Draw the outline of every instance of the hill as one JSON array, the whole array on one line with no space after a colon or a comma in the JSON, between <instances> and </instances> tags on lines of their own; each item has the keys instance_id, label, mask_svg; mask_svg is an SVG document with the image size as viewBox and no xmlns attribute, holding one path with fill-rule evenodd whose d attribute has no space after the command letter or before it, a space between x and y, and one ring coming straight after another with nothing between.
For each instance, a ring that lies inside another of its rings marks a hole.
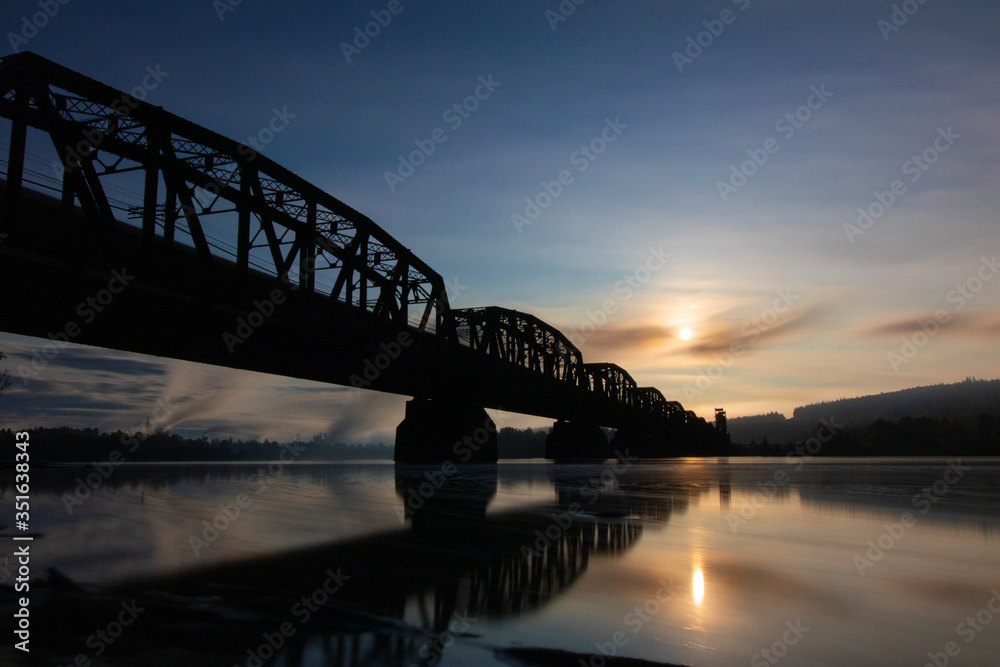
<instances>
[{"instance_id":1,"label":"hill","mask_svg":"<svg viewBox=\"0 0 1000 667\"><path fill-rule=\"evenodd\" d=\"M878 419L897 420L906 417L954 418L983 410L997 409L1000 404L1000 380L987 380L968 378L961 382L918 387L891 392L813 404L795 408L793 418L810 424L834 413L839 420L847 424L868 423Z\"/></svg>"},{"instance_id":2,"label":"hill","mask_svg":"<svg viewBox=\"0 0 1000 667\"><path fill-rule=\"evenodd\" d=\"M832 421L838 425L838 433L825 453L860 454L942 454L959 453L1000 454L1000 380L966 379L962 382L917 387L898 391L812 404L796 408L791 419L779 413L729 418L728 426L733 443L756 446L751 450L760 454L760 444L800 443L814 436L821 420Z\"/></svg>"}]
</instances>

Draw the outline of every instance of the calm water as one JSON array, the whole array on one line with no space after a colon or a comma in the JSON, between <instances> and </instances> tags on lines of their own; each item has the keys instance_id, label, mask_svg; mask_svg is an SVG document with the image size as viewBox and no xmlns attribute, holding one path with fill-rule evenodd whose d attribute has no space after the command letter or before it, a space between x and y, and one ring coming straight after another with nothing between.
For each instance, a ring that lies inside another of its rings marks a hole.
<instances>
[{"instance_id":1,"label":"calm water","mask_svg":"<svg viewBox=\"0 0 1000 667\"><path fill-rule=\"evenodd\" d=\"M43 664L177 665L381 665L604 664L603 653L685 665L999 665L1000 654L1000 459L812 460L803 466L759 458L564 465L520 461L459 470L374 463L264 465L120 465L106 478L91 476L93 491L79 485L94 469L71 467L33 471L32 577L55 570L48 585L32 585L32 658ZM14 503L10 470L1 484L4 523L11 523ZM13 584L13 542L3 538L0 559L6 556L5 587ZM0 663L28 664L5 640ZM497 651L517 648L564 650L576 655ZM2 598L6 620L15 605L9 590Z\"/></svg>"}]
</instances>

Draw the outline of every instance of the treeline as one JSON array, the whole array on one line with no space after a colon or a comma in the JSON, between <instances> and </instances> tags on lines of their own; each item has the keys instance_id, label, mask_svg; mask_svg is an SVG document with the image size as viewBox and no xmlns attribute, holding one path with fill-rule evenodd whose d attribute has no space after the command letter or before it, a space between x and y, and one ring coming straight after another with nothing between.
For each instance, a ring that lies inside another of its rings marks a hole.
<instances>
[{"instance_id":1,"label":"treeline","mask_svg":"<svg viewBox=\"0 0 1000 667\"><path fill-rule=\"evenodd\" d=\"M518 429L511 427L503 427L498 432L498 451L500 459L520 459L543 458L545 454L545 441L550 429Z\"/></svg>"},{"instance_id":2,"label":"treeline","mask_svg":"<svg viewBox=\"0 0 1000 667\"><path fill-rule=\"evenodd\" d=\"M826 429L817 424L810 435L795 441L774 442L765 437L760 441L752 440L747 444L734 446L735 452L756 456L783 456L791 452L801 453L802 443L810 443L809 455L825 456L1000 456L1000 417L983 412L959 418L906 417L893 421L878 419L863 425L837 425L836 429Z\"/></svg>"},{"instance_id":3,"label":"treeline","mask_svg":"<svg viewBox=\"0 0 1000 667\"><path fill-rule=\"evenodd\" d=\"M765 414L731 418L727 419L727 427L732 443L739 443L760 442L765 439L780 442L793 442L798 439L795 430L795 422L787 419L782 413L771 412Z\"/></svg>"},{"instance_id":4,"label":"treeline","mask_svg":"<svg viewBox=\"0 0 1000 667\"><path fill-rule=\"evenodd\" d=\"M392 460L394 448L383 443L354 444L319 440L284 443L267 440L193 439L167 433L143 434L103 433L94 428L80 429L62 427L29 429L31 463L166 462L254 461L265 460L330 461L349 460ZM783 456L805 443L810 443L810 453L819 456L982 455L1000 456L1000 412L981 411L955 418L907 417L897 420L877 419L867 424L844 424L837 418L814 423L808 428L799 420L784 420L786 424L797 424L797 429L784 431L795 437L750 437L743 444L736 441L723 452L713 452L709 455ZM500 459L521 459L544 458L548 429L519 429L504 426L497 435ZM0 429L0 462L11 463L16 450L14 431ZM760 415L763 425L782 415Z\"/></svg>"},{"instance_id":5,"label":"treeline","mask_svg":"<svg viewBox=\"0 0 1000 667\"><path fill-rule=\"evenodd\" d=\"M33 463L122 461L139 462L290 460L318 461L333 460L392 459L393 447L385 444L354 444L335 442L299 442L284 444L268 440L192 439L169 433L137 434L130 435L122 432L104 433L95 428L79 429L59 427L29 429L30 439L29 452ZM0 430L0 445L4 453L3 460L12 460L14 433L10 429Z\"/></svg>"},{"instance_id":6,"label":"treeline","mask_svg":"<svg viewBox=\"0 0 1000 667\"><path fill-rule=\"evenodd\" d=\"M170 433L128 434L122 432L104 433L95 428L78 429L66 427L29 429L31 463L94 462L113 461L142 462L294 460L308 461L359 460L392 460L394 451L393 445L332 442L317 439L287 443L272 441L197 438L193 439ZM501 458L511 459L544 457L546 430L519 429L504 427L498 432L498 447ZM0 461L13 461L15 436L12 429L0 430Z\"/></svg>"}]
</instances>

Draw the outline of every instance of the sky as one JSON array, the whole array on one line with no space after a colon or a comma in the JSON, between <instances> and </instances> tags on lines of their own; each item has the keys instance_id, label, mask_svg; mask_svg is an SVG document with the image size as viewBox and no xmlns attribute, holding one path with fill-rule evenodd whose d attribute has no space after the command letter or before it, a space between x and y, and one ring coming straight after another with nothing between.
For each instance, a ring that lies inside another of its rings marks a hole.
<instances>
[{"instance_id":1,"label":"sky","mask_svg":"<svg viewBox=\"0 0 1000 667\"><path fill-rule=\"evenodd\" d=\"M999 378L1000 256L1000 5L990 2L806 2L787 0L452 2L384 1L341 3L216 0L44 2L9 0L0 7L1 51L28 50L122 90L140 88L147 101L238 141L257 142L262 153L373 219L445 277L453 307L497 305L529 312L567 333L589 362L617 362L636 379L711 420L714 407L725 407L730 417L791 409L809 403L975 377ZM0 419L9 426L64 425L127 428L149 419L178 432L285 438L328 432L342 439L391 442L405 398L80 346L68 347L35 377L17 372L44 341L0 333L14 385L0 398ZM544 419L495 414L501 426L543 425ZM8 143L9 124L1 120L0 149Z\"/></svg>"}]
</instances>

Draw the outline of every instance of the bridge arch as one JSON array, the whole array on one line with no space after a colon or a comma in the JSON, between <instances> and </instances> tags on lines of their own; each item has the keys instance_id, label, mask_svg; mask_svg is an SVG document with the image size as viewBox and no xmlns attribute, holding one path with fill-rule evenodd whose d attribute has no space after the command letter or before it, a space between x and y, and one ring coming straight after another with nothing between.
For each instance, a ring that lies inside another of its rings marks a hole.
<instances>
[{"instance_id":1,"label":"bridge arch","mask_svg":"<svg viewBox=\"0 0 1000 667\"><path fill-rule=\"evenodd\" d=\"M451 311L455 324L456 336L460 343L493 358L540 374L546 377L572 384L578 384L583 365L581 353L562 332L532 315L495 306L477 308L459 309Z\"/></svg>"},{"instance_id":2,"label":"bridge arch","mask_svg":"<svg viewBox=\"0 0 1000 667\"><path fill-rule=\"evenodd\" d=\"M265 273L305 293L320 293L369 312L388 323L453 336L448 301L443 278L369 218L251 148L26 51L0 59L0 116L12 119L9 161L6 177L6 202L13 207L19 200L24 179L25 150L29 127L48 135L63 167L56 186L48 186L62 198L63 209L71 213L78 207L98 231L128 224L139 229L145 242L171 248L176 244L193 248L205 264L230 263L243 273Z\"/></svg>"},{"instance_id":3,"label":"bridge arch","mask_svg":"<svg viewBox=\"0 0 1000 667\"><path fill-rule=\"evenodd\" d=\"M637 383L624 369L614 363L589 363L583 365L583 379L582 386L586 389L597 394L603 398L611 399L624 406L635 408Z\"/></svg>"},{"instance_id":4,"label":"bridge arch","mask_svg":"<svg viewBox=\"0 0 1000 667\"><path fill-rule=\"evenodd\" d=\"M636 407L644 413L658 419L664 419L675 422L677 421L686 422L687 416L682 405L676 401L668 401L660 391L654 387L643 387L636 389Z\"/></svg>"}]
</instances>

